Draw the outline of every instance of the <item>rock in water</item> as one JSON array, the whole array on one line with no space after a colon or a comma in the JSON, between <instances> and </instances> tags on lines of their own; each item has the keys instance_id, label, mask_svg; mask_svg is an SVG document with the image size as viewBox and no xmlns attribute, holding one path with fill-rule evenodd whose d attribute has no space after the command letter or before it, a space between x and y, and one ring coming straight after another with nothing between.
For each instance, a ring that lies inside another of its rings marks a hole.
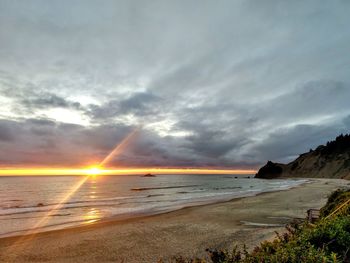
<instances>
[{"instance_id":1,"label":"rock in water","mask_svg":"<svg viewBox=\"0 0 350 263\"><path fill-rule=\"evenodd\" d=\"M142 176L143 177L157 177L154 175L149 173Z\"/></svg>"}]
</instances>

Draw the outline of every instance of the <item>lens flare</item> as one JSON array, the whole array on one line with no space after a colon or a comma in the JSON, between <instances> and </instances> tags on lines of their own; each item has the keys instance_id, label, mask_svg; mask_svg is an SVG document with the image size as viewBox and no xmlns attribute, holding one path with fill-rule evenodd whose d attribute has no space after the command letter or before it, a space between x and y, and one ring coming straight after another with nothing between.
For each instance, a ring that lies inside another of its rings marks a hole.
<instances>
[{"instance_id":1,"label":"lens flare","mask_svg":"<svg viewBox=\"0 0 350 263\"><path fill-rule=\"evenodd\" d=\"M85 176L76 183L66 194L57 205L47 213L29 230L12 244L9 248L8 253L11 254L12 250L19 249L26 245L24 244L29 244L29 242L28 241L32 239L36 234L39 228L46 224L51 219L49 218L67 202L70 198L86 181L89 177ZM27 241L25 242L22 241Z\"/></svg>"},{"instance_id":2,"label":"lens flare","mask_svg":"<svg viewBox=\"0 0 350 263\"><path fill-rule=\"evenodd\" d=\"M102 167L104 166L113 159L117 156L127 147L131 140L132 139L136 136L139 130L139 128L137 128L134 130L128 135L118 144L116 146L100 163L99 166Z\"/></svg>"},{"instance_id":3,"label":"lens flare","mask_svg":"<svg viewBox=\"0 0 350 263\"><path fill-rule=\"evenodd\" d=\"M126 137L114 148L112 152L107 155L100 163L98 166L91 167L83 170L87 176L78 181L78 183L74 185L58 203L56 206L47 213L28 231L21 237L12 244L9 248L9 250L14 249L20 249L22 243L23 247L27 242L21 242L23 241L27 241L32 239L35 235L40 227L47 224L51 217L57 210L61 209L64 204L75 194L86 181L90 176L95 176L101 174L102 170L100 168L121 153L130 142L133 137L137 134L138 128L133 131Z\"/></svg>"}]
</instances>

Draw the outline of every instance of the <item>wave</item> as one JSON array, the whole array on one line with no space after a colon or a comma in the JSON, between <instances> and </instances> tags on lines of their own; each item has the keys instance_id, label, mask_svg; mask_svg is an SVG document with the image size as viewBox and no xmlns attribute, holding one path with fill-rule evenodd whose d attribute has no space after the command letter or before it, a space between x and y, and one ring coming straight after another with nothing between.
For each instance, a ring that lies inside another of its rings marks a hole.
<instances>
[{"instance_id":1,"label":"wave","mask_svg":"<svg viewBox=\"0 0 350 263\"><path fill-rule=\"evenodd\" d=\"M90 200L78 200L66 202L61 206L57 203L43 204L45 203L37 203L36 205L26 206L20 206L16 205L0 209L0 217L6 217L23 214L36 213L40 214L55 211L56 213L50 216L69 216L69 209L79 209L95 207L103 207L107 210L114 208L119 209L128 204L139 206L143 204L160 203L158 204L165 203L173 204L177 202L192 202L228 199L236 197L242 197L257 194L263 192L267 192L287 189L303 182L305 182L301 180L297 181L291 181L286 185L279 185L275 184L274 187L268 187L264 189L244 189L240 186L234 186L212 187L208 189L201 188L191 189L187 191L183 191L164 193L156 193L147 195L121 196ZM175 186L151 187L132 188L131 190L136 191L158 190L165 189L175 189L195 187L200 185L179 185ZM225 191L212 191L214 190L227 190ZM165 198L156 198L163 196Z\"/></svg>"},{"instance_id":2,"label":"wave","mask_svg":"<svg viewBox=\"0 0 350 263\"><path fill-rule=\"evenodd\" d=\"M151 194L146 196L149 197L147 198L152 197L165 196L165 194Z\"/></svg>"},{"instance_id":3,"label":"wave","mask_svg":"<svg viewBox=\"0 0 350 263\"><path fill-rule=\"evenodd\" d=\"M142 191L153 190L170 189L183 188L192 187L196 187L200 185L182 185L180 186L173 186L157 187L146 187L132 188L129 190L136 191Z\"/></svg>"},{"instance_id":4,"label":"wave","mask_svg":"<svg viewBox=\"0 0 350 263\"><path fill-rule=\"evenodd\" d=\"M118 197L106 198L90 200L84 200L68 201L63 204L65 205L78 204L91 203L110 202L122 200L134 199L145 198L149 196L145 195L143 196L126 196ZM60 205L60 203L49 203L45 204L40 202L38 204L32 205L23 206L17 205L2 207L1 207L0 211L3 210L17 209L24 208L30 208L47 207L51 207ZM1 216L1 211L0 214Z\"/></svg>"},{"instance_id":5,"label":"wave","mask_svg":"<svg viewBox=\"0 0 350 263\"><path fill-rule=\"evenodd\" d=\"M233 189L242 189L242 187L240 186L236 186L238 187L215 187L212 189L217 190Z\"/></svg>"},{"instance_id":6,"label":"wave","mask_svg":"<svg viewBox=\"0 0 350 263\"><path fill-rule=\"evenodd\" d=\"M96 207L94 208L101 207L107 207L105 208L118 207L122 205L133 203L132 204L156 203L165 202L161 200L148 200L138 199L140 200L135 200L131 202L114 202L98 201L86 203L81 202L73 203L72 202L68 204L66 203L59 207L56 205L31 206L29 207L16 207L4 209L0 210L0 217L10 216L23 214L34 213L48 213L52 211L59 211L71 209L78 209ZM49 215L52 216L58 216L69 215L67 214L60 213ZM143 196L146 197L159 196L161 195L150 195L148 196ZM176 199L172 200L164 200L170 202L175 202Z\"/></svg>"}]
</instances>

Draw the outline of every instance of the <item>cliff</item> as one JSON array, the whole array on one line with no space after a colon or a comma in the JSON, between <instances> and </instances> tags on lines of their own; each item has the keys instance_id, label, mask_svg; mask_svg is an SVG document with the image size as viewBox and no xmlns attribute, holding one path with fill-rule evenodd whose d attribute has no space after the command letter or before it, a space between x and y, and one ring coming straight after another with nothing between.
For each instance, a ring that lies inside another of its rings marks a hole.
<instances>
[{"instance_id":1,"label":"cliff","mask_svg":"<svg viewBox=\"0 0 350 263\"><path fill-rule=\"evenodd\" d=\"M259 170L255 177L268 179L273 178L285 177L332 178L350 179L350 134L338 136L334 141L330 141L325 145L318 146L315 150L311 150L307 153L302 154L295 160L287 164L274 163L269 160L266 165L259 169Z\"/></svg>"}]
</instances>

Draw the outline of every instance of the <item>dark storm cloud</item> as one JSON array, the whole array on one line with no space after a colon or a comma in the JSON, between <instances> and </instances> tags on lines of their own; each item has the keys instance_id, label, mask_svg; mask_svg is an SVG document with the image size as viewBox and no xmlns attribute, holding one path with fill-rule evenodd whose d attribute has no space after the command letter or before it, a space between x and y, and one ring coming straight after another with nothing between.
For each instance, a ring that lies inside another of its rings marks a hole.
<instances>
[{"instance_id":1,"label":"dark storm cloud","mask_svg":"<svg viewBox=\"0 0 350 263\"><path fill-rule=\"evenodd\" d=\"M0 127L6 126L13 131L15 138L9 141L0 143L2 149L0 159L4 160L8 159L9 164L22 164L49 165L60 165L64 164L71 165L81 165L96 157L101 158L99 150L101 146L98 141L104 134L99 132L98 130L87 135L89 129L82 126L59 123L53 123L49 120L36 119L38 120L30 119L32 120L12 121L0 120ZM112 147L116 142L113 138L113 143L109 146ZM95 149L96 144L99 146ZM107 140L110 138L104 138Z\"/></svg>"},{"instance_id":2,"label":"dark storm cloud","mask_svg":"<svg viewBox=\"0 0 350 263\"><path fill-rule=\"evenodd\" d=\"M346 127L346 128L350 130L350 115L345 118L344 119L344 123Z\"/></svg>"},{"instance_id":3,"label":"dark storm cloud","mask_svg":"<svg viewBox=\"0 0 350 263\"><path fill-rule=\"evenodd\" d=\"M78 108L81 106L78 102L72 103L69 102L63 98L58 96L54 94L43 94L39 96L38 97L31 100L25 99L22 100L22 104L30 108L48 108L52 107L65 108L73 107Z\"/></svg>"},{"instance_id":4,"label":"dark storm cloud","mask_svg":"<svg viewBox=\"0 0 350 263\"><path fill-rule=\"evenodd\" d=\"M29 125L35 126L39 128L47 127L51 127L56 126L56 123L54 121L45 119L27 119L26 118L25 123L31 124Z\"/></svg>"},{"instance_id":5,"label":"dark storm cloud","mask_svg":"<svg viewBox=\"0 0 350 263\"><path fill-rule=\"evenodd\" d=\"M0 89L2 97L7 98L12 100L12 110L15 112L32 113L36 111L41 109L60 108L65 108L70 109L83 110L79 102L74 102L67 99L62 96L52 93L46 90L30 81L23 83L16 78L9 79L6 77L0 74L0 83L2 83Z\"/></svg>"},{"instance_id":6,"label":"dark storm cloud","mask_svg":"<svg viewBox=\"0 0 350 263\"><path fill-rule=\"evenodd\" d=\"M341 127L308 125L297 125L291 128L281 129L270 134L264 141L257 144L252 153L262 158L284 162L288 162L295 158L300 154L305 152L309 149L315 149L318 145L326 143L325 138L333 138L335 137L347 129Z\"/></svg>"},{"instance_id":7,"label":"dark storm cloud","mask_svg":"<svg viewBox=\"0 0 350 263\"><path fill-rule=\"evenodd\" d=\"M256 105L257 113L255 114L264 114L265 119L272 119L272 121L280 120L285 122L296 121L299 119L305 119L335 114L336 115L343 114L349 111L350 85L349 83L345 83L332 81L313 81L305 84L301 87L292 90L282 95L269 100L264 101L260 105Z\"/></svg>"},{"instance_id":8,"label":"dark storm cloud","mask_svg":"<svg viewBox=\"0 0 350 263\"><path fill-rule=\"evenodd\" d=\"M159 103L162 99L148 92L137 92L123 99L124 98L113 99L101 106L94 105L90 105L90 108L87 112L87 114L96 119L108 119L113 117L117 117L121 115L132 114L138 116L147 116L159 113Z\"/></svg>"},{"instance_id":9,"label":"dark storm cloud","mask_svg":"<svg viewBox=\"0 0 350 263\"><path fill-rule=\"evenodd\" d=\"M15 127L12 127L11 122L7 121L3 121L1 122L0 123L0 141L6 142L10 142L14 140L15 138Z\"/></svg>"},{"instance_id":10,"label":"dark storm cloud","mask_svg":"<svg viewBox=\"0 0 350 263\"><path fill-rule=\"evenodd\" d=\"M350 65L349 48L350 36L349 21L350 3L345 1L320 2L270 1L159 1L144 2L136 1L105 1L101 4L94 1L53 1L35 0L27 2L0 0L0 135L1 151L10 153L0 158L4 163L8 162L80 164L95 157L102 158L134 127L143 127L135 142L115 161L114 165L211 166L256 167L268 159L289 160L298 154L331 139L341 132L348 132L350 128ZM40 153L42 158L36 158L34 153Z\"/></svg>"},{"instance_id":11,"label":"dark storm cloud","mask_svg":"<svg viewBox=\"0 0 350 263\"><path fill-rule=\"evenodd\" d=\"M153 112L152 109L154 109L156 105L156 104L160 99L160 98L150 93L144 92L142 93L138 93L134 94L130 97L120 102L120 110L123 112L129 112L131 111L136 112L139 114L147 115Z\"/></svg>"},{"instance_id":12,"label":"dark storm cloud","mask_svg":"<svg viewBox=\"0 0 350 263\"><path fill-rule=\"evenodd\" d=\"M185 140L185 147L192 150L195 155L199 155L219 159L224 156L229 152L234 149L239 149L243 144L247 143L245 138L244 140L241 135L233 137L229 131L215 127L212 125L205 125L199 121L197 122L190 120L177 123L177 127L181 130L183 129L190 132L191 135L187 136ZM222 123L217 123L217 125L225 125ZM208 128L208 126L213 127L215 128Z\"/></svg>"},{"instance_id":13,"label":"dark storm cloud","mask_svg":"<svg viewBox=\"0 0 350 263\"><path fill-rule=\"evenodd\" d=\"M251 164L261 162L261 160L274 159L285 161L289 161L297 155L326 142L341 133L349 132L348 117L349 108L348 101L350 97L350 87L344 83L328 81L309 82L303 86L292 90L274 98L247 104L237 104L223 105L218 102L185 110L180 116L187 121L178 122L176 126L179 130L185 130L193 134L185 139L189 142L187 146L192 149L199 155L212 155L224 162L228 160L234 161L238 160L245 161L250 160Z\"/></svg>"},{"instance_id":14,"label":"dark storm cloud","mask_svg":"<svg viewBox=\"0 0 350 263\"><path fill-rule=\"evenodd\" d=\"M136 128L122 125L101 125L97 127L87 128L83 126L59 123L53 125L51 121L39 119L37 120L32 119L21 121L12 121L0 120L0 146L5 150L0 152L0 159L14 165L19 164L54 165L66 164L75 166L91 164L98 164L105 157L132 131ZM174 150L178 148L177 142L171 138L163 140L155 133L148 131L140 130L137 135L129 145L118 157L111 161L108 165L112 165L125 166L129 165L138 166L151 166L155 165L166 166L180 166L197 164L201 165L200 160L192 159L190 154L186 155L186 151L179 153ZM13 131L14 137L9 137L7 131Z\"/></svg>"}]
</instances>

